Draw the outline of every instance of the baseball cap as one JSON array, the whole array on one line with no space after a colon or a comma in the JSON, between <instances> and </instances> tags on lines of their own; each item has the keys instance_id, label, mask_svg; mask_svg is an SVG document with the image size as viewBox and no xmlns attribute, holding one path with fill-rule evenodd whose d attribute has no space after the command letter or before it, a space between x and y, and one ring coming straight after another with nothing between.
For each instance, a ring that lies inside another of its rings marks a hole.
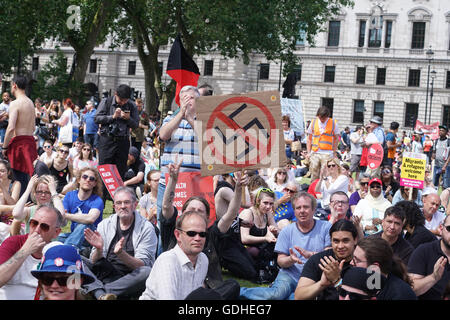
<instances>
[{"instance_id":1,"label":"baseball cap","mask_svg":"<svg viewBox=\"0 0 450 320\"><path fill-rule=\"evenodd\" d=\"M378 184L382 185L382 181L381 180L377 178L374 178L370 180L368 185L370 186L372 183L380 183Z\"/></svg>"},{"instance_id":2,"label":"baseball cap","mask_svg":"<svg viewBox=\"0 0 450 320\"><path fill-rule=\"evenodd\" d=\"M82 260L75 246L60 244L62 245L55 245L46 250L37 269L31 271L31 274L38 279L45 273L59 273L78 274L83 277L83 284L94 282L94 277L84 272L83 267Z\"/></svg>"},{"instance_id":3,"label":"baseball cap","mask_svg":"<svg viewBox=\"0 0 450 320\"><path fill-rule=\"evenodd\" d=\"M448 129L446 125L439 125L439 129L443 129L447 131L448 131Z\"/></svg>"},{"instance_id":4,"label":"baseball cap","mask_svg":"<svg viewBox=\"0 0 450 320\"><path fill-rule=\"evenodd\" d=\"M138 159L140 155L140 154L139 150L136 147L132 146L131 146L129 150L129 154L133 156L136 159Z\"/></svg>"},{"instance_id":5,"label":"baseball cap","mask_svg":"<svg viewBox=\"0 0 450 320\"><path fill-rule=\"evenodd\" d=\"M425 196L431 194L436 194L438 193L436 189L432 187L428 187L424 188L424 189L422 193L422 196Z\"/></svg>"}]
</instances>

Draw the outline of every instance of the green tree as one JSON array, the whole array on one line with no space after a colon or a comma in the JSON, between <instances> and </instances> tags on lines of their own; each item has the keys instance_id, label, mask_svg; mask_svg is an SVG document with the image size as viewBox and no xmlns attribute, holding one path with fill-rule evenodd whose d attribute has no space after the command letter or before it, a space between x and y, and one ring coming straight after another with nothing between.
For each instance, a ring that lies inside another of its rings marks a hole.
<instances>
[{"instance_id":1,"label":"green tree","mask_svg":"<svg viewBox=\"0 0 450 320\"><path fill-rule=\"evenodd\" d=\"M45 100L57 99L61 101L66 98L71 96L72 92L82 92L82 83L73 79L70 79L70 75L67 71L67 61L63 52L57 47L56 54L50 57L50 61L46 63L38 74L36 81L33 86L31 97L33 100L38 97Z\"/></svg>"},{"instance_id":2,"label":"green tree","mask_svg":"<svg viewBox=\"0 0 450 320\"><path fill-rule=\"evenodd\" d=\"M169 39L174 39L177 33L181 34L185 48L192 56L204 54L209 51L216 51L225 57L241 59L244 63L249 64L251 54L256 53L264 54L269 60L282 60L284 64L284 74L290 72L298 62L294 53L297 41L302 34L306 34L306 41L313 43L314 36L321 31L328 18L346 6L353 5L352 0L301 0L198 0L194 1L172 0L147 1L143 0L118 0L119 5L125 10L126 14L115 26L116 38L117 43L135 43L144 69L146 84L147 110L153 112L156 108L154 96L161 93L161 76L158 69L157 57L161 46L168 44ZM174 85L173 80L166 91L166 110L174 94Z\"/></svg>"}]
</instances>

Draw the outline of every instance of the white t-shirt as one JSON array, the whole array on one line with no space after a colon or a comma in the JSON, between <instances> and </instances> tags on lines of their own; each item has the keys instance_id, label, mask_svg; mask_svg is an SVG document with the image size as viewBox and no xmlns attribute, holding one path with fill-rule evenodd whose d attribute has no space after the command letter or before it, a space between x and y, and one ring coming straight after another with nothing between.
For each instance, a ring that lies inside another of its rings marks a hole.
<instances>
[{"instance_id":1,"label":"white t-shirt","mask_svg":"<svg viewBox=\"0 0 450 320\"><path fill-rule=\"evenodd\" d=\"M425 227L429 230L436 230L439 226L446 216L445 212L440 210L437 210L433 215L431 221L427 221L425 218Z\"/></svg>"},{"instance_id":2,"label":"white t-shirt","mask_svg":"<svg viewBox=\"0 0 450 320\"><path fill-rule=\"evenodd\" d=\"M40 261L40 259L33 258L30 254L15 274L4 286L0 288L0 300L33 300L35 295L38 282L37 278L36 278L31 274L31 270L36 269L36 267Z\"/></svg>"}]
</instances>

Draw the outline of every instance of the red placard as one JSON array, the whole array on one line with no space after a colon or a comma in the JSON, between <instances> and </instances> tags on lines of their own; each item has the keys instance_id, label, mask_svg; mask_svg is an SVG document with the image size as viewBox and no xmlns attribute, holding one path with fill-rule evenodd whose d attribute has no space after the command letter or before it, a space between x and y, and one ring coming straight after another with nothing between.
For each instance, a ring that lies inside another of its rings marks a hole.
<instances>
[{"instance_id":1,"label":"red placard","mask_svg":"<svg viewBox=\"0 0 450 320\"><path fill-rule=\"evenodd\" d=\"M368 149L367 160L368 161L367 166L370 169L374 169L378 168L381 164L383 159L384 152L383 151L383 147L379 144L372 144L370 148Z\"/></svg>"},{"instance_id":2,"label":"red placard","mask_svg":"<svg viewBox=\"0 0 450 320\"><path fill-rule=\"evenodd\" d=\"M117 188L124 185L120 175L117 169L116 165L110 164L106 164L104 165L100 165L97 167L98 169L103 182L105 185L111 197L111 199L114 199L113 196L114 193Z\"/></svg>"},{"instance_id":3,"label":"red placard","mask_svg":"<svg viewBox=\"0 0 450 320\"><path fill-rule=\"evenodd\" d=\"M205 198L208 202L210 206L210 222L208 228L213 224L216 219L215 208L213 184L213 177L211 176L202 177L200 172L179 172L177 183L175 189L175 193L174 197L173 204L177 209L179 214L181 214L181 210L186 200L193 196L199 196ZM167 185L168 179L168 173L165 177Z\"/></svg>"},{"instance_id":4,"label":"red placard","mask_svg":"<svg viewBox=\"0 0 450 320\"><path fill-rule=\"evenodd\" d=\"M433 141L439 138L439 122L431 123L433 124L427 125L423 124L421 121L417 120L416 121L416 125L414 130L417 132L423 132L425 135L429 135Z\"/></svg>"}]
</instances>

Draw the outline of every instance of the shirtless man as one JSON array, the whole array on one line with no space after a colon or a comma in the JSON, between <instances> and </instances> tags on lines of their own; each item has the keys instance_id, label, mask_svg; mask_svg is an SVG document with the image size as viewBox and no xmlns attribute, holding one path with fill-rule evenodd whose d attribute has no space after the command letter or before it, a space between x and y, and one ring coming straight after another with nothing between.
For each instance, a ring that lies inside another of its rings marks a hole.
<instances>
[{"instance_id":1,"label":"shirtless man","mask_svg":"<svg viewBox=\"0 0 450 320\"><path fill-rule=\"evenodd\" d=\"M8 157L16 180L20 181L22 186L22 194L27 185L28 181L34 170L33 163L37 156L36 144L33 135L35 128L35 119L34 104L26 95L25 91L27 80L24 76L17 75L12 82L11 93L16 97L15 101L11 102L9 112L9 122L6 131L4 141L2 148L3 155Z\"/></svg>"}]
</instances>

